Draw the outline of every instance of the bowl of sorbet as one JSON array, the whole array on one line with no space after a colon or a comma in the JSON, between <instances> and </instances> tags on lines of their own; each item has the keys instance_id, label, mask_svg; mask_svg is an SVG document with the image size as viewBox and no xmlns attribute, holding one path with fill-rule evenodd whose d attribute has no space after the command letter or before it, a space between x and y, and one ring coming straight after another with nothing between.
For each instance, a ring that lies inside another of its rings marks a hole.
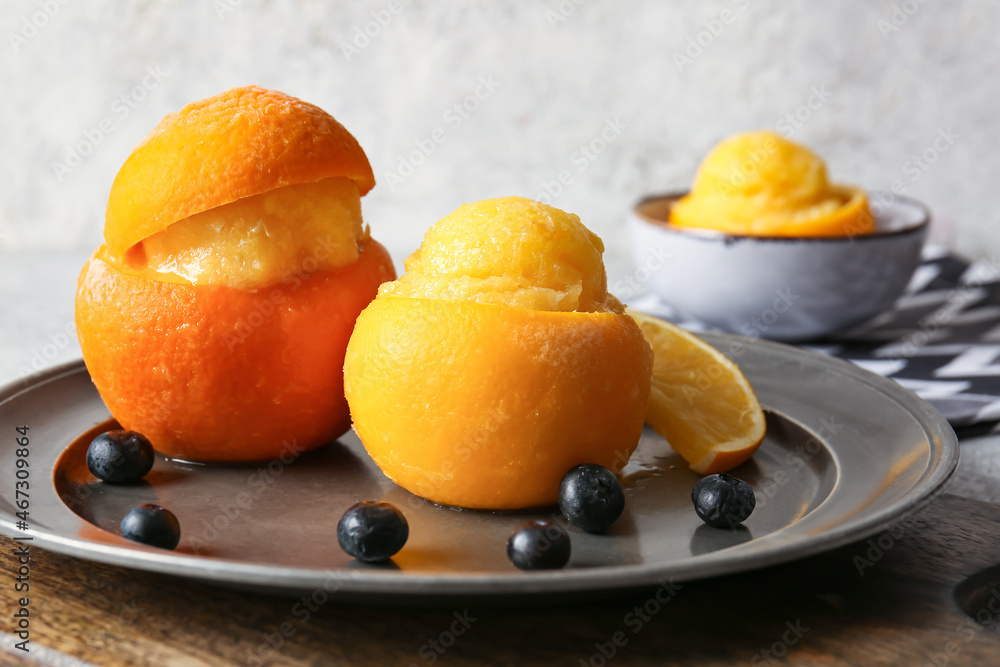
<instances>
[{"instance_id":1,"label":"bowl of sorbet","mask_svg":"<svg viewBox=\"0 0 1000 667\"><path fill-rule=\"evenodd\" d=\"M823 337L852 327L887 311L904 291L919 262L929 223L929 212L921 203L887 192L871 192L852 186L829 182L824 161L807 148L767 131L736 135L718 144L702 162L690 191L646 197L636 204L629 217L635 261L648 277L648 288L680 315L729 332L775 340L798 341Z\"/></svg>"}]
</instances>

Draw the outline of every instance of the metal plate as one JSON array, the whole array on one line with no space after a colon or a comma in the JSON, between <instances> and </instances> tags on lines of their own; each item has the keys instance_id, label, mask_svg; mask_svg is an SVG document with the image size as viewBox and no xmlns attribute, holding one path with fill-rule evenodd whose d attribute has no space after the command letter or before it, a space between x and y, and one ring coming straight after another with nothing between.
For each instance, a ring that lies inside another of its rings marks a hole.
<instances>
[{"instance_id":1,"label":"metal plate","mask_svg":"<svg viewBox=\"0 0 1000 667\"><path fill-rule=\"evenodd\" d=\"M97 482L86 470L84 433L110 418L80 361L33 376L0 391L0 527L15 537L14 469L16 425L30 426L30 534L37 546L86 559L197 579L253 591L296 595L324 588L350 600L416 602L460 596L490 597L589 594L744 571L800 558L871 535L926 504L940 492L958 462L958 443L951 428L929 405L896 384L847 363L788 346L714 334L704 338L737 359L768 412L768 435L754 458L733 473L753 484L759 507L738 531L703 526L691 507L690 492L697 478L657 435L647 430L625 472L627 511L607 535L589 535L570 528L574 554L566 570L522 573L507 561L504 542L515 525L529 517L551 516L555 508L516 513L464 511L434 506L397 487L379 472L353 433L318 451L254 466L200 466L158 459L145 484L115 487ZM364 566L340 552L335 535L338 518L348 506L361 499L382 499L397 505L410 520L410 540L389 566ZM183 539L175 552L141 546L117 536L118 524L131 505L152 501L171 509L180 519Z\"/></svg>"}]
</instances>

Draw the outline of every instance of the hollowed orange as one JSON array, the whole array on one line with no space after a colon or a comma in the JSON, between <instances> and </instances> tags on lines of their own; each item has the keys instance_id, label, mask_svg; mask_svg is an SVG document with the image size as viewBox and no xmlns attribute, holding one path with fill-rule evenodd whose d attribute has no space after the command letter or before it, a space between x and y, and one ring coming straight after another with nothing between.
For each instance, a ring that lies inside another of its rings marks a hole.
<instances>
[{"instance_id":1,"label":"hollowed orange","mask_svg":"<svg viewBox=\"0 0 1000 667\"><path fill-rule=\"evenodd\" d=\"M387 283L359 318L345 360L345 387L356 430L371 456L387 476L408 490L434 502L470 508L511 509L555 503L561 478L574 464L595 463L617 470L627 462L641 435L650 387L652 353L638 326L606 290L601 242L572 215L522 198L504 198L465 206L430 228L419 251L407 261L407 274L395 283Z\"/></svg>"},{"instance_id":2,"label":"hollowed orange","mask_svg":"<svg viewBox=\"0 0 1000 667\"><path fill-rule=\"evenodd\" d=\"M81 271L76 300L77 330L87 367L107 407L123 427L142 432L166 455L197 461L254 461L304 451L334 440L350 426L342 373L345 350L357 315L375 295L379 284L396 277L389 256L361 223L359 197L375 184L366 156L352 136L323 110L281 93L248 86L190 105L165 119L130 156L116 178L108 203L105 240Z\"/></svg>"}]
</instances>

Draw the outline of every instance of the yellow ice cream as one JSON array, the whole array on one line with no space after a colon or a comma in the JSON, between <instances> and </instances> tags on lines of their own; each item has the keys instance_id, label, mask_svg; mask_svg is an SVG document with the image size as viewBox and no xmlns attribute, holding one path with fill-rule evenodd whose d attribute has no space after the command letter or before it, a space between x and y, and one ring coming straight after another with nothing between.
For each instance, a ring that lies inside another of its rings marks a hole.
<instances>
[{"instance_id":1,"label":"yellow ice cream","mask_svg":"<svg viewBox=\"0 0 1000 667\"><path fill-rule=\"evenodd\" d=\"M361 245L369 236L362 222L360 196L356 184L348 178L329 178L312 183L289 185L201 212L179 221L143 240L128 250L121 267L128 272L162 282L221 285L247 290L278 284L297 274L333 269L351 264L358 259Z\"/></svg>"},{"instance_id":2,"label":"yellow ice cream","mask_svg":"<svg viewBox=\"0 0 1000 667\"><path fill-rule=\"evenodd\" d=\"M875 220L868 207L867 196L861 188L831 184L828 180L824 161L807 148L770 132L754 132L734 136L718 144L701 164L690 193L674 204L669 221L674 226L717 230L740 235L793 237L801 236L822 237L854 236L875 231Z\"/></svg>"},{"instance_id":3,"label":"yellow ice cream","mask_svg":"<svg viewBox=\"0 0 1000 667\"><path fill-rule=\"evenodd\" d=\"M526 198L508 197L481 201L461 207L432 226L424 237L421 247L405 261L406 272L398 281L383 284L378 295L498 304L540 311L624 313L621 303L608 292L602 256L604 246L600 238L583 225L578 216Z\"/></svg>"}]
</instances>

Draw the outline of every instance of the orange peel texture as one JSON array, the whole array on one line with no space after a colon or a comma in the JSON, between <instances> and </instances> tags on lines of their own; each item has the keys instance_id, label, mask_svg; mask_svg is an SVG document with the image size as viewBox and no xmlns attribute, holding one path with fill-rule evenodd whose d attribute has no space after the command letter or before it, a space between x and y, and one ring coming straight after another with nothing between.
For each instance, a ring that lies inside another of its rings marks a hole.
<instances>
[{"instance_id":1,"label":"orange peel texture","mask_svg":"<svg viewBox=\"0 0 1000 667\"><path fill-rule=\"evenodd\" d=\"M737 235L784 237L840 237L867 234L875 231L875 218L870 212L866 193L860 188L829 183L824 162L807 148L770 132L754 132L734 136L718 144L701 163L690 193L675 203L670 214L670 224L679 227L716 230Z\"/></svg>"},{"instance_id":2,"label":"orange peel texture","mask_svg":"<svg viewBox=\"0 0 1000 667\"><path fill-rule=\"evenodd\" d=\"M390 257L362 223L359 197L374 185L367 159L351 135L324 111L281 93L248 86L188 106L164 119L130 156L116 178L108 202L105 241L82 268L76 296L77 332L89 373L112 415L125 428L142 432L163 455L206 462L237 462L287 458L337 439L351 424L343 388L343 359L357 315L374 297L380 284L396 277Z\"/></svg>"},{"instance_id":3,"label":"orange peel texture","mask_svg":"<svg viewBox=\"0 0 1000 667\"><path fill-rule=\"evenodd\" d=\"M388 477L408 490L431 501L452 506L495 510L533 507L556 502L560 478L576 463L597 463L616 470L627 462L640 439L650 388L653 354L640 329L606 288L602 241L579 222L579 217L527 199L511 197L466 204L430 228L419 250L406 261L406 273L397 281L383 284L376 299L360 314L345 359L345 388L356 430L370 455Z\"/></svg>"}]
</instances>

